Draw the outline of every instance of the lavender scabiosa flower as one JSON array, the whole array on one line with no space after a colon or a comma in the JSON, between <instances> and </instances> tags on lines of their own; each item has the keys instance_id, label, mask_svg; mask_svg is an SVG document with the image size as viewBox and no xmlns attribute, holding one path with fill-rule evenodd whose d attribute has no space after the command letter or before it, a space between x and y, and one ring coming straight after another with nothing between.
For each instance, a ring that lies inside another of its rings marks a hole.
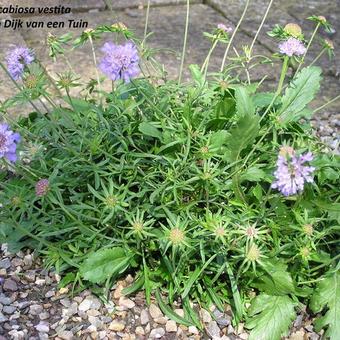
<instances>
[{"instance_id":1,"label":"lavender scabiosa flower","mask_svg":"<svg viewBox=\"0 0 340 340\"><path fill-rule=\"evenodd\" d=\"M304 55L306 51L306 49L302 42L295 38L291 37L279 44L279 49L280 53L284 54L290 57L294 56L292 55L299 56Z\"/></svg>"},{"instance_id":2,"label":"lavender scabiosa flower","mask_svg":"<svg viewBox=\"0 0 340 340\"><path fill-rule=\"evenodd\" d=\"M25 66L31 64L34 60L34 56L32 51L25 47L16 47L8 53L6 58L8 71L12 77L12 78L16 80L21 79L24 72Z\"/></svg>"},{"instance_id":3,"label":"lavender scabiosa flower","mask_svg":"<svg viewBox=\"0 0 340 340\"><path fill-rule=\"evenodd\" d=\"M45 196L48 191L49 187L49 180L47 179L40 179L36 184L35 186L35 190L36 196L40 197Z\"/></svg>"},{"instance_id":4,"label":"lavender scabiosa flower","mask_svg":"<svg viewBox=\"0 0 340 340\"><path fill-rule=\"evenodd\" d=\"M229 27L221 23L220 22L217 26L218 29L225 32L226 33L231 33L232 31L232 29L229 25Z\"/></svg>"},{"instance_id":5,"label":"lavender scabiosa flower","mask_svg":"<svg viewBox=\"0 0 340 340\"><path fill-rule=\"evenodd\" d=\"M20 140L20 136L18 133L14 133L11 129L10 131L8 124L0 124L0 158L5 158L9 161L14 163L17 159L16 150L17 144Z\"/></svg>"},{"instance_id":6,"label":"lavender scabiosa flower","mask_svg":"<svg viewBox=\"0 0 340 340\"><path fill-rule=\"evenodd\" d=\"M99 65L100 70L105 74L112 80L116 80L121 79L126 83L130 81L130 79L138 75L139 71L139 57L137 49L134 43L128 42L123 45L116 45L110 42L106 42L102 48L104 55Z\"/></svg>"},{"instance_id":7,"label":"lavender scabiosa flower","mask_svg":"<svg viewBox=\"0 0 340 340\"><path fill-rule=\"evenodd\" d=\"M288 196L296 194L303 191L304 184L313 182L312 174L315 168L310 166L306 166L305 163L310 161L314 158L311 152L306 153L298 156L293 148L286 146L280 148L280 150L277 162L277 168L274 173L276 180L272 183L271 187L280 191L284 196Z\"/></svg>"}]
</instances>

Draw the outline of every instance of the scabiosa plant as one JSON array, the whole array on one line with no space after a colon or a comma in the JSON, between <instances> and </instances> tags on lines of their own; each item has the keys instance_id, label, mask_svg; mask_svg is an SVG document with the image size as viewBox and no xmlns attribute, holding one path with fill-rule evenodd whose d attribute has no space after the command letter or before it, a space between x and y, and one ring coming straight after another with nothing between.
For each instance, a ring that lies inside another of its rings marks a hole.
<instances>
[{"instance_id":1,"label":"scabiosa plant","mask_svg":"<svg viewBox=\"0 0 340 340\"><path fill-rule=\"evenodd\" d=\"M12 77L13 79L18 80L22 78L24 71L26 66L30 64L34 61L34 55L32 51L26 47L16 47L10 51L7 55L7 65L8 71Z\"/></svg>"},{"instance_id":2,"label":"scabiosa plant","mask_svg":"<svg viewBox=\"0 0 340 340\"><path fill-rule=\"evenodd\" d=\"M139 57L137 49L134 43L128 42L123 45L116 45L110 42L106 42L102 48L104 55L99 65L100 70L106 75L113 81L121 79L125 82L130 82L130 80L138 75L139 71Z\"/></svg>"},{"instance_id":3,"label":"scabiosa plant","mask_svg":"<svg viewBox=\"0 0 340 340\"><path fill-rule=\"evenodd\" d=\"M16 162L17 158L16 152L17 144L20 140L20 135L10 130L8 124L2 123L4 124L0 124L0 158L4 158L11 162Z\"/></svg>"},{"instance_id":4,"label":"scabiosa plant","mask_svg":"<svg viewBox=\"0 0 340 340\"><path fill-rule=\"evenodd\" d=\"M306 49L303 43L299 40L295 38L291 37L284 41L279 44L279 49L280 53L286 55L290 57L295 56L301 56L305 54L306 50Z\"/></svg>"},{"instance_id":5,"label":"scabiosa plant","mask_svg":"<svg viewBox=\"0 0 340 340\"><path fill-rule=\"evenodd\" d=\"M49 189L49 180L47 179L41 179L36 183L35 188L35 190L36 196L41 197L46 195Z\"/></svg>"},{"instance_id":6,"label":"scabiosa plant","mask_svg":"<svg viewBox=\"0 0 340 340\"><path fill-rule=\"evenodd\" d=\"M306 166L305 163L314 159L311 152L298 156L293 148L285 146L280 148L280 150L277 162L277 169L274 173L276 179L274 183L272 183L272 188L278 189L283 195L288 196L297 194L298 192L302 192L304 188L304 184L313 182L312 174L316 168L310 166Z\"/></svg>"}]
</instances>

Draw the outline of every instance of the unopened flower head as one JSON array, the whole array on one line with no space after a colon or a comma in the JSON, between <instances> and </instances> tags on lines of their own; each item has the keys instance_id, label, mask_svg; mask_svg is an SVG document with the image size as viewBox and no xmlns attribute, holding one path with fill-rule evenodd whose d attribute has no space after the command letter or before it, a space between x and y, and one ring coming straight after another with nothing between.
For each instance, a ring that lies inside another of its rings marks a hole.
<instances>
[{"instance_id":1,"label":"unopened flower head","mask_svg":"<svg viewBox=\"0 0 340 340\"><path fill-rule=\"evenodd\" d=\"M284 147L280 150L277 162L277 168L274 174L276 180L273 182L271 187L279 190L283 195L288 196L296 194L303 191L305 183L309 183L313 182L312 174L316 168L310 166L306 166L305 163L310 161L314 158L311 152L298 156L292 148L288 147Z\"/></svg>"},{"instance_id":2,"label":"unopened flower head","mask_svg":"<svg viewBox=\"0 0 340 340\"><path fill-rule=\"evenodd\" d=\"M313 233L314 229L312 224L305 224L303 227L303 231L306 235L311 236Z\"/></svg>"},{"instance_id":3,"label":"unopened flower head","mask_svg":"<svg viewBox=\"0 0 340 340\"><path fill-rule=\"evenodd\" d=\"M261 252L257 245L253 243L249 248L247 252L246 257L249 261L254 262L258 261L259 260L261 256Z\"/></svg>"},{"instance_id":4,"label":"unopened flower head","mask_svg":"<svg viewBox=\"0 0 340 340\"><path fill-rule=\"evenodd\" d=\"M288 23L284 28L284 30L285 32L293 37L297 38L301 37L302 33L302 29L301 28L298 24L292 23Z\"/></svg>"},{"instance_id":5,"label":"unopened flower head","mask_svg":"<svg viewBox=\"0 0 340 340\"><path fill-rule=\"evenodd\" d=\"M34 56L32 51L25 47L16 47L8 53L6 58L8 71L12 77L13 79L17 80L22 78L25 68L25 66L31 64L34 60Z\"/></svg>"},{"instance_id":6,"label":"unopened flower head","mask_svg":"<svg viewBox=\"0 0 340 340\"><path fill-rule=\"evenodd\" d=\"M221 23L220 22L217 26L218 29L226 33L231 33L233 31L232 27L228 26L224 25L226 24Z\"/></svg>"},{"instance_id":7,"label":"unopened flower head","mask_svg":"<svg viewBox=\"0 0 340 340\"><path fill-rule=\"evenodd\" d=\"M133 78L137 76L139 72L139 57L137 49L134 43L128 42L123 45L116 45L110 42L106 42L102 48L104 55L100 63L99 67L103 73L107 75L110 79L114 81L120 79L124 80L125 82L129 82Z\"/></svg>"},{"instance_id":8,"label":"unopened flower head","mask_svg":"<svg viewBox=\"0 0 340 340\"><path fill-rule=\"evenodd\" d=\"M310 251L308 247L302 247L300 250L300 254L303 259L308 259L310 255Z\"/></svg>"},{"instance_id":9,"label":"unopened flower head","mask_svg":"<svg viewBox=\"0 0 340 340\"><path fill-rule=\"evenodd\" d=\"M171 243L176 246L180 245L184 242L185 238L185 234L184 231L177 227L175 227L170 230L168 238Z\"/></svg>"},{"instance_id":10,"label":"unopened flower head","mask_svg":"<svg viewBox=\"0 0 340 340\"><path fill-rule=\"evenodd\" d=\"M4 158L11 162L16 162L17 158L16 152L17 144L20 140L20 136L18 133L14 133L11 129L10 131L8 124L0 124L0 158Z\"/></svg>"},{"instance_id":11,"label":"unopened flower head","mask_svg":"<svg viewBox=\"0 0 340 340\"><path fill-rule=\"evenodd\" d=\"M47 179L41 179L36 183L35 188L35 190L36 196L41 197L46 195L49 189L49 180Z\"/></svg>"},{"instance_id":12,"label":"unopened flower head","mask_svg":"<svg viewBox=\"0 0 340 340\"><path fill-rule=\"evenodd\" d=\"M323 16L318 16L319 21L323 24L325 24L327 21L327 19Z\"/></svg>"},{"instance_id":13,"label":"unopened flower head","mask_svg":"<svg viewBox=\"0 0 340 340\"><path fill-rule=\"evenodd\" d=\"M279 46L279 50L281 54L284 54L290 57L295 56L301 56L305 54L306 50L306 49L303 43L299 40L295 38L291 37L286 40L280 43Z\"/></svg>"},{"instance_id":14,"label":"unopened flower head","mask_svg":"<svg viewBox=\"0 0 340 340\"><path fill-rule=\"evenodd\" d=\"M327 39L324 39L324 43L327 48L331 50L334 50L334 44L331 40Z\"/></svg>"}]
</instances>

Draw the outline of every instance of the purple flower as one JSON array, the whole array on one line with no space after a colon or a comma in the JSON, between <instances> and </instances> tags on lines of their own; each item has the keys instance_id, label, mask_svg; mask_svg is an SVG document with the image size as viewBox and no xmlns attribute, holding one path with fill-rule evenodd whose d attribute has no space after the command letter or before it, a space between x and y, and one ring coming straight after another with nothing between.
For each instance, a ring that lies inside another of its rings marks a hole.
<instances>
[{"instance_id":1,"label":"purple flower","mask_svg":"<svg viewBox=\"0 0 340 340\"><path fill-rule=\"evenodd\" d=\"M310 166L306 166L305 163L310 161L314 158L311 152L298 156L296 154L293 148L285 146L286 147L281 147L277 162L277 168L274 174L276 178L276 181L272 183L271 187L280 191L283 195L288 196L293 195L299 192L302 192L304 187L305 182L309 183L313 182L312 174L315 168Z\"/></svg>"},{"instance_id":2,"label":"purple flower","mask_svg":"<svg viewBox=\"0 0 340 340\"><path fill-rule=\"evenodd\" d=\"M17 159L16 150L17 144L20 140L20 135L10 130L8 125L6 124L0 124L0 158L5 158L9 161L14 163Z\"/></svg>"},{"instance_id":3,"label":"purple flower","mask_svg":"<svg viewBox=\"0 0 340 340\"><path fill-rule=\"evenodd\" d=\"M306 51L306 49L302 42L296 38L290 37L285 41L279 44L279 49L280 53L284 54L290 57L294 56L292 55L299 56L304 55Z\"/></svg>"},{"instance_id":4,"label":"purple flower","mask_svg":"<svg viewBox=\"0 0 340 340\"><path fill-rule=\"evenodd\" d=\"M32 51L25 47L16 47L8 53L6 58L7 62L7 67L10 74L15 80L17 80L21 78L23 74L25 66L32 63L34 60L34 56Z\"/></svg>"},{"instance_id":5,"label":"purple flower","mask_svg":"<svg viewBox=\"0 0 340 340\"><path fill-rule=\"evenodd\" d=\"M44 196L48 192L49 186L49 180L47 179L41 179L36 183L35 188L35 192L38 197L40 197Z\"/></svg>"},{"instance_id":6,"label":"purple flower","mask_svg":"<svg viewBox=\"0 0 340 340\"><path fill-rule=\"evenodd\" d=\"M126 83L130 81L130 79L138 75L139 71L139 57L137 49L134 43L128 42L123 45L116 45L110 42L106 42L102 48L104 55L99 65L100 70L105 74L112 80L123 79Z\"/></svg>"},{"instance_id":7,"label":"purple flower","mask_svg":"<svg viewBox=\"0 0 340 340\"><path fill-rule=\"evenodd\" d=\"M232 29L229 25L229 27L221 23L220 22L217 26L218 29L224 31L226 33L231 33L232 31Z\"/></svg>"}]
</instances>

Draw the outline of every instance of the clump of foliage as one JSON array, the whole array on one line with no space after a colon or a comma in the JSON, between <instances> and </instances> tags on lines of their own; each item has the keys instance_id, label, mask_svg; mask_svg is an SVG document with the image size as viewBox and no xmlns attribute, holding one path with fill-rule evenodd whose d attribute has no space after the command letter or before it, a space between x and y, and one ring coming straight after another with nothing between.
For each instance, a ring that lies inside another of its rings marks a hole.
<instances>
[{"instance_id":1,"label":"clump of foliage","mask_svg":"<svg viewBox=\"0 0 340 340\"><path fill-rule=\"evenodd\" d=\"M231 31L223 25L205 36L212 40L212 48L202 67L190 65L192 81L185 83L146 76L134 78L138 58L133 44L105 47L105 74L112 74L112 91L104 91L101 75L84 86L72 70L61 74L56 81L46 75L38 62L30 60L17 83L20 93L0 106L5 119L21 137L20 143L10 132L12 153L18 150L18 161L1 154L3 165L0 177L0 238L13 251L28 247L36 250L44 257L46 265L63 274L62 286L72 282L77 289L89 287L98 292L104 287L107 293L119 276L133 273L136 282L124 292L128 294L144 289L148 303L154 292L163 311L178 322L202 326L188 302L194 300L205 306L214 304L222 311L227 303L232 305L236 323L245 318L251 339L278 339L286 332L302 303L308 304L314 313L326 313L317 320L316 328L327 328L327 335L334 340L340 332L338 239L340 218L339 177L340 159L313 135L309 119L314 112L307 107L320 88L321 69L313 65L301 68L308 49L304 47L304 37L297 27L291 24L288 28L276 27L270 35L283 41L278 59L283 65L278 88L271 92L263 92L263 82L251 82L249 71L257 60L251 56L251 49L245 48L245 55L231 59L219 74L208 75L209 57L217 44L232 44ZM122 23L86 31L74 41L71 35L48 37L51 58L66 57L65 46L72 43L74 48L100 38L103 33L116 34L139 44L132 34ZM35 108L33 112L17 121L12 120L7 110L18 102L30 102ZM111 55L133 54L134 70L110 68ZM140 68L155 66L151 52L143 40L138 52L146 61ZM183 319L168 307L180 298L186 313ZM285 81L289 65L299 70ZM244 81L235 70L245 71L248 80ZM70 94L75 87L81 95Z\"/></svg>"}]
</instances>

